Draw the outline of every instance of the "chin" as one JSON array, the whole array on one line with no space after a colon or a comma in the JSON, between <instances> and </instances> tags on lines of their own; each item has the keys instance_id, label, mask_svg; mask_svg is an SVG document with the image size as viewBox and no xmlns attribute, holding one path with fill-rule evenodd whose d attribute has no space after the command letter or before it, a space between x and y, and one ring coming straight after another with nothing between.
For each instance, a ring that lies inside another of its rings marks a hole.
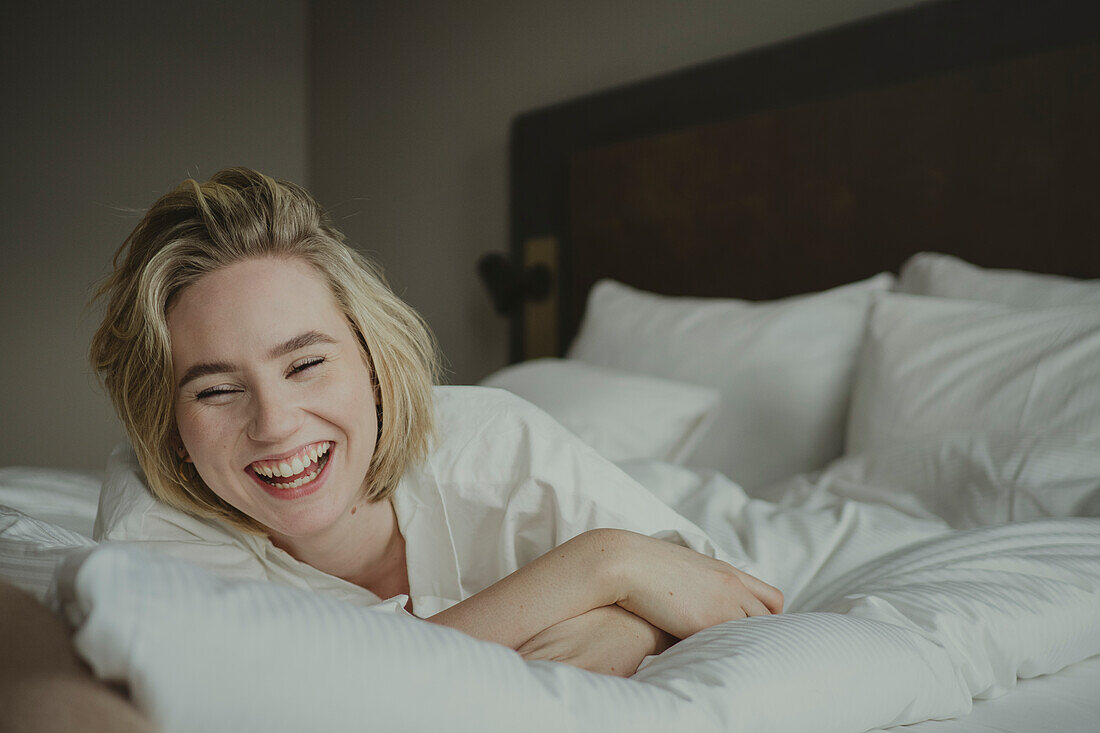
<instances>
[{"instance_id":1,"label":"chin","mask_svg":"<svg viewBox=\"0 0 1100 733\"><path fill-rule=\"evenodd\" d=\"M292 517L285 516L271 517L271 522L266 525L273 534L290 540L300 540L321 534L333 527L344 513L336 508L325 508L321 510L302 513Z\"/></svg>"}]
</instances>

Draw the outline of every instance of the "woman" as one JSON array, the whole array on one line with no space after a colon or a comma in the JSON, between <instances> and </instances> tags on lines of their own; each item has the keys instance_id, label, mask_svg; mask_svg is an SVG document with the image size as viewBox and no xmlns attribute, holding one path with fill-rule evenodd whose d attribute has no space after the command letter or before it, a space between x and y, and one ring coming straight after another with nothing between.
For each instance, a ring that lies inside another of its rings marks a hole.
<instances>
[{"instance_id":1,"label":"woman","mask_svg":"<svg viewBox=\"0 0 1100 733\"><path fill-rule=\"evenodd\" d=\"M413 562L420 546L461 530L453 506L461 500L467 525L485 521L481 505L529 503L535 489L562 504L553 481L521 481L525 489L478 474L473 481L438 478L466 458L480 440L500 463L501 448L517 430L491 428L508 415L545 433L592 470L595 493L624 479L560 436L561 430L490 391L475 390L433 399L435 345L422 320L390 291L374 268L346 244L313 198L300 187L245 169L229 169L200 184L189 180L156 202L117 252L114 271L97 294L108 299L107 314L92 343L91 357L126 428L157 506L142 508L139 524L132 524L134 501L113 514L102 505L97 532L104 538L160 542L157 547L224 570L227 550L251 553L241 574L286 581L321 576L357 587L439 624L516 649L529 658L556 659L597 671L631 675L643 658L703 628L727 620L782 611L780 591L720 560L648 535L667 528L683 537L698 531L685 520L660 515L669 526L629 521L582 497L567 501L589 508L532 543L528 534L497 576L464 583L434 607L412 588L434 573L470 578L487 565L463 549L443 556L454 563ZM416 530L414 501L429 515L436 497L442 523ZM645 493L629 497L659 514ZM447 423L433 438L441 414Z\"/></svg>"}]
</instances>

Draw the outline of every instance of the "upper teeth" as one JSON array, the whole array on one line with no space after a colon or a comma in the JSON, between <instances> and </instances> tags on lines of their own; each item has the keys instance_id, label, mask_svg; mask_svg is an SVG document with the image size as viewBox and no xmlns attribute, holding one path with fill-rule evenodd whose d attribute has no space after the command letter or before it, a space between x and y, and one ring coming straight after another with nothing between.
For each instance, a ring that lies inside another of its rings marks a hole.
<instances>
[{"instance_id":1,"label":"upper teeth","mask_svg":"<svg viewBox=\"0 0 1100 733\"><path fill-rule=\"evenodd\" d=\"M332 445L330 441L309 445L294 456L276 461L258 461L251 464L251 468L257 473L269 477L287 477L299 474L305 470L313 463L317 463L328 451Z\"/></svg>"}]
</instances>

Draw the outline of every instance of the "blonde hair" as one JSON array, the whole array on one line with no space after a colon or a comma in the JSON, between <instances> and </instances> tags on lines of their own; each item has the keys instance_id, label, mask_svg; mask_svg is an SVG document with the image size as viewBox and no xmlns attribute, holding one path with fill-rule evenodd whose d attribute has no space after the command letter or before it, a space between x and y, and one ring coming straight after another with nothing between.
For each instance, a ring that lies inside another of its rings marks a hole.
<instances>
[{"instance_id":1,"label":"blonde hair","mask_svg":"<svg viewBox=\"0 0 1100 733\"><path fill-rule=\"evenodd\" d=\"M92 300L107 298L106 314L90 345L90 361L106 388L125 427L153 494L167 504L196 515L214 518L255 534L267 529L217 496L194 472L183 473L172 442L178 439L175 410L175 388L167 313L179 292L205 275L245 259L271 256L296 258L312 265L325 279L363 348L380 398L380 433L367 475L366 498L374 502L391 494L406 468L425 458L434 431L431 387L439 375L438 347L424 321L391 291L378 268L348 245L318 203L301 187L246 168L220 170L205 184L189 179L156 201L115 254L112 272L99 286Z\"/></svg>"}]
</instances>

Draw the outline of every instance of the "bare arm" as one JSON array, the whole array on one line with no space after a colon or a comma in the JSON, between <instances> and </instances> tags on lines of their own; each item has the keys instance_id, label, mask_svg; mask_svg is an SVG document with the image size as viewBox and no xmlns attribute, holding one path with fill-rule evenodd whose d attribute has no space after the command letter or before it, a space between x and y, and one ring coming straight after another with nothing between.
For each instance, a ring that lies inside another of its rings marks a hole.
<instances>
[{"instance_id":1,"label":"bare arm","mask_svg":"<svg viewBox=\"0 0 1100 733\"><path fill-rule=\"evenodd\" d=\"M561 622L600 607L616 604L679 639L712 625L736 618L782 611L781 592L723 562L673 544L623 530L601 529L584 533L549 552L477 594L427 620L454 628L477 638L493 641L516 649L541 632Z\"/></svg>"},{"instance_id":2,"label":"bare arm","mask_svg":"<svg viewBox=\"0 0 1100 733\"><path fill-rule=\"evenodd\" d=\"M496 642L515 649L544 629L595 608L615 603L618 595L614 566L620 542L615 530L591 530L570 540L469 598L429 618L430 622L454 628L477 638Z\"/></svg>"},{"instance_id":3,"label":"bare arm","mask_svg":"<svg viewBox=\"0 0 1100 733\"><path fill-rule=\"evenodd\" d=\"M121 696L93 676L76 655L67 631L61 621L33 598L16 588L0 581L0 726L1 730L36 731L78 730L91 732L134 733L154 730L148 721Z\"/></svg>"}]
</instances>

